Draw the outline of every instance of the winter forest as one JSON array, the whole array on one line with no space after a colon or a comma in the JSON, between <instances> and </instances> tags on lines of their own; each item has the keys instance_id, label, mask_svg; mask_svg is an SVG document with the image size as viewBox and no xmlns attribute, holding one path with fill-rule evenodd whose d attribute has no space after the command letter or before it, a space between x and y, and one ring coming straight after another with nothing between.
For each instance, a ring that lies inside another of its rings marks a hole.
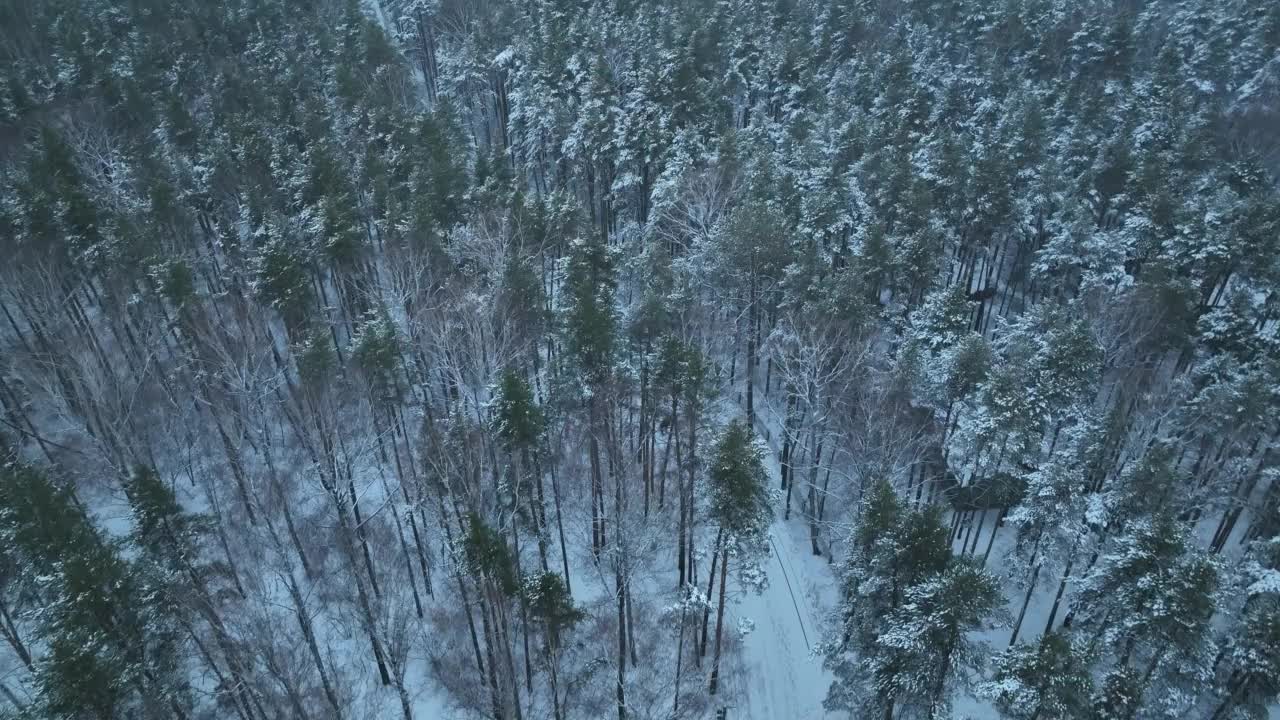
<instances>
[{"instance_id":1,"label":"winter forest","mask_svg":"<svg viewBox=\"0 0 1280 720\"><path fill-rule=\"evenodd\" d=\"M1251 0L0 0L0 718L7 720L1267 720L1280 712L1280 2Z\"/></svg>"}]
</instances>

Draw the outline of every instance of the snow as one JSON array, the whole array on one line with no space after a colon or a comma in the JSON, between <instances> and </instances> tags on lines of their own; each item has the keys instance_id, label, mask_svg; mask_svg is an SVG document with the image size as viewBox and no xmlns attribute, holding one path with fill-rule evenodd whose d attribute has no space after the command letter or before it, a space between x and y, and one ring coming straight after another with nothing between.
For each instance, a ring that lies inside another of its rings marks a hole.
<instances>
[{"instance_id":1,"label":"snow","mask_svg":"<svg viewBox=\"0 0 1280 720\"><path fill-rule=\"evenodd\" d=\"M785 522L776 503L774 521L770 530L769 585L762 595L744 592L731 581L730 591L735 600L727 611L727 619L750 618L756 629L743 640L742 674L725 679L733 697L741 698L741 706L729 705L730 717L751 720L844 718L842 714L826 712L822 704L833 678L811 649L825 633L823 620L838 601L834 571L826 558L811 554L807 527L798 512ZM771 489L780 487L780 465L776 443L781 434L780 415L772 405L771 398L764 398L757 414L757 432L767 438L765 463ZM1059 577L1050 573L1042 573L1028 610L1019 642L1035 641L1044 626ZM990 703L960 691L952 700L956 720L992 720L999 716ZM1008 622L997 622L994 627L973 634L973 639L986 643L993 653L1006 647L1010 631ZM987 565L998 570L1011 547L1016 533L1004 526L997 534ZM1023 593L1006 577L1004 619L1017 614ZM984 552L996 524L989 516L976 543L978 557ZM973 544L974 540L962 532L961 538Z\"/></svg>"},{"instance_id":2,"label":"snow","mask_svg":"<svg viewBox=\"0 0 1280 720\"><path fill-rule=\"evenodd\" d=\"M725 679L733 697L741 698L741 706L729 705L730 717L751 720L801 720L844 717L824 710L822 704L833 678L812 650L825 631L823 621L837 600L834 572L826 558L814 556L809 549L808 530L798 513L785 522L775 506L775 520L770 530L769 587L760 595L744 591L731 581L730 592L735 599L727 611L728 620L751 619L756 627L743 641L742 674ZM1028 610L1020 642L1034 641L1045 624L1058 578L1043 572ZM958 719L987 720L999 717L990 703L960 692L953 700L953 716ZM1004 623L974 635L996 652L1008 643L1009 627ZM1015 534L1007 527L998 532L989 563L996 568L1010 548ZM765 462L771 489L780 486L780 464L771 440ZM1016 614L1023 594L1010 584L1004 588L1007 615ZM994 524L989 517L977 542L979 556L984 551ZM776 429L767 436L778 438Z\"/></svg>"},{"instance_id":3,"label":"snow","mask_svg":"<svg viewBox=\"0 0 1280 720\"><path fill-rule=\"evenodd\" d=\"M770 529L770 553L763 565L769 577L766 589L760 595L741 586L731 571L728 595L732 598L726 611L726 622L731 628L749 623L755 626L743 639L739 673L730 665L725 674L726 702L730 718L803 720L840 717L825 711L821 705L833 678L812 649L822 635L822 621L836 598L834 578L826 559L813 556L808 547L807 529L796 515L789 521L782 520L780 503L775 503L773 524ZM771 442L765 445L765 465L770 489L779 487L781 481L779 460ZM728 407L728 415L737 409Z\"/></svg>"},{"instance_id":4,"label":"snow","mask_svg":"<svg viewBox=\"0 0 1280 720\"><path fill-rule=\"evenodd\" d=\"M515 59L515 50L511 47L507 47L497 54L493 59L492 64L497 67L505 67L511 65Z\"/></svg>"},{"instance_id":5,"label":"snow","mask_svg":"<svg viewBox=\"0 0 1280 720\"><path fill-rule=\"evenodd\" d=\"M808 719L836 717L823 710L821 703L833 678L812 650L821 632L821 619L834 592L833 580L824 560L812 556L808 551L804 528L796 521L785 522L777 516L771 530L771 553L767 565L771 582L762 594L745 593L731 609L731 618L750 618L756 629L743 640L746 673L739 677L739 696L744 698L744 706L730 716L765 720L776 718ZM775 457L768 464L771 481L780 481Z\"/></svg>"}]
</instances>

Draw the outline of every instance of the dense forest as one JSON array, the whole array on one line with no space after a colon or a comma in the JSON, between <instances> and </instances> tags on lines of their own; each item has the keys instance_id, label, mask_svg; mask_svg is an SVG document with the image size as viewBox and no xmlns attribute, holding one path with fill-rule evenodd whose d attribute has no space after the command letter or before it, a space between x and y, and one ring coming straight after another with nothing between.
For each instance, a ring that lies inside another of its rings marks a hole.
<instances>
[{"instance_id":1,"label":"dense forest","mask_svg":"<svg viewBox=\"0 0 1280 720\"><path fill-rule=\"evenodd\" d=\"M1238 0L0 0L0 718L23 720L703 719L1264 720L1280 710L1280 2Z\"/></svg>"}]
</instances>

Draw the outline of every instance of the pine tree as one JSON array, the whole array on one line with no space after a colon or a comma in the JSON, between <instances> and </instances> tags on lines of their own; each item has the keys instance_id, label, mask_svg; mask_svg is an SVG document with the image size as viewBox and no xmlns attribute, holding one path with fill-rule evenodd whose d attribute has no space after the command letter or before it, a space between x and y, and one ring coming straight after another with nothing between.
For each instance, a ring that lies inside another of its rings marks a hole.
<instances>
[{"instance_id":1,"label":"pine tree","mask_svg":"<svg viewBox=\"0 0 1280 720\"><path fill-rule=\"evenodd\" d=\"M227 569L223 564L209 562L201 557L202 545L212 540L212 528L207 518L184 511L177 501L172 489L164 484L154 470L148 467L138 467L125 485L134 523L132 542L142 551L135 564L141 593L154 602L153 621L146 630L154 639L167 635L167 643L178 643L179 625L193 635L197 617L207 624L213 635L230 679L227 702L250 717L261 711L261 702L250 683L249 665L225 621L226 599L233 590L230 586ZM330 688L326 688L332 706L338 710ZM214 673L221 672L213 659L208 661Z\"/></svg>"},{"instance_id":2,"label":"pine tree","mask_svg":"<svg viewBox=\"0 0 1280 720\"><path fill-rule=\"evenodd\" d=\"M380 717L439 686L458 712L502 717L650 714L660 692L643 630L655 587L678 582L680 617L699 616L703 656L711 613L691 588L732 570L747 586L760 549L724 531L710 554L701 545L719 526L705 439L714 391L741 387L749 434L782 432L783 488L803 487L811 544L839 569L840 600L825 659L835 675L829 705L863 718L940 714L963 695L981 650L954 640L980 624L987 580L971 564L980 543L1016 614L988 696L1012 717L1261 717L1275 702L1273 564L1264 551L1276 532L1280 204L1276 181L1280 96L1280 5L1262 0L1095 3L978 0L669 2L580 0L189 3L0 0L0 423L16 444L3 454L4 542L0 544L0 648L31 673L0 679L0 709L39 696L26 717ZM615 574L607 639L599 605L569 603L571 540L585 534L588 494L596 571ZM325 658L355 617L392 692L367 687L366 664ZM428 547L458 549L448 589L418 597L414 577L429 578ZM550 480L563 565L563 593L550 570L542 481ZM437 622L454 604L474 658L474 673L460 672L451 630ZM651 550L668 527L677 542L674 573ZM132 528L121 530L113 499L128 499ZM48 493L12 473L33 471L40 464ZM599 672L604 641L618 641L608 672ZM504 543L515 591L497 570ZM927 510L941 488L955 511ZM520 546L536 533L539 569ZM704 710L677 692L678 715ZM1043 640L1032 609L1050 607ZM551 698L534 680L553 671ZM818 537L848 521L846 538Z\"/></svg>"},{"instance_id":3,"label":"pine tree","mask_svg":"<svg viewBox=\"0 0 1280 720\"><path fill-rule=\"evenodd\" d=\"M766 200L776 182L771 169L766 166L759 169L753 178L749 201L738 207L703 249L709 267L728 302L742 313L745 324L740 331L746 342L746 420L749 425L754 423L757 363L764 322L771 325L780 299L776 291L782 280L789 254L788 233L784 216Z\"/></svg>"},{"instance_id":4,"label":"pine tree","mask_svg":"<svg viewBox=\"0 0 1280 720\"><path fill-rule=\"evenodd\" d=\"M1280 540L1273 538L1256 541L1244 573L1244 604L1237 624L1226 638L1221 652L1214 664L1216 704L1208 717L1212 720L1224 720L1228 718L1265 718L1268 713L1267 707L1280 698Z\"/></svg>"},{"instance_id":5,"label":"pine tree","mask_svg":"<svg viewBox=\"0 0 1280 720\"><path fill-rule=\"evenodd\" d=\"M717 443L709 471L711 490L711 517L719 526L720 543L716 549L720 554L719 598L717 604L713 660L709 686L711 695L715 695L719 685L723 624L729 561L732 553L744 563L749 556L760 552L758 548L771 520L762 454L749 429L737 421L732 421L726 428Z\"/></svg>"},{"instance_id":6,"label":"pine tree","mask_svg":"<svg viewBox=\"0 0 1280 720\"><path fill-rule=\"evenodd\" d=\"M1087 610L1078 626L1091 632L1091 643L1102 642L1115 662L1103 692L1122 691L1131 699L1130 709L1115 717L1131 717L1140 707L1168 701L1171 710L1201 690L1204 663L1213 656L1208 623L1214 611L1219 574L1218 566L1204 553L1188 543L1182 524L1165 512L1134 521L1128 533L1116 539L1114 548L1080 591L1075 603ZM1165 689L1159 693L1150 690L1157 684Z\"/></svg>"},{"instance_id":7,"label":"pine tree","mask_svg":"<svg viewBox=\"0 0 1280 720\"><path fill-rule=\"evenodd\" d=\"M567 314L565 321L568 348L577 362L584 380L591 386L599 386L607 380L612 372L616 326L614 303L615 280L612 261L604 244L596 240L578 239L572 244L566 283Z\"/></svg>"},{"instance_id":8,"label":"pine tree","mask_svg":"<svg viewBox=\"0 0 1280 720\"><path fill-rule=\"evenodd\" d=\"M991 699L1004 717L1020 720L1063 720L1086 717L1091 710L1093 677L1088 672L1090 663L1087 654L1066 635L1055 632L1044 635L1038 642L1012 646L995 658L992 679L978 686L978 693Z\"/></svg>"},{"instance_id":9,"label":"pine tree","mask_svg":"<svg viewBox=\"0 0 1280 720\"><path fill-rule=\"evenodd\" d=\"M522 592L528 602L531 618L542 627L544 635L544 651L550 677L550 688L553 704L553 717L559 720L563 717L560 683L560 656L565 637L574 627L586 617L585 613L575 606L565 584L556 573L544 572L526 579Z\"/></svg>"},{"instance_id":10,"label":"pine tree","mask_svg":"<svg viewBox=\"0 0 1280 720\"><path fill-rule=\"evenodd\" d=\"M544 428L545 421L540 410L534 403L531 391L527 383L515 371L507 370L502 375L496 398L495 415L497 419L499 435L515 449L527 451L536 448Z\"/></svg>"},{"instance_id":11,"label":"pine tree","mask_svg":"<svg viewBox=\"0 0 1280 720\"><path fill-rule=\"evenodd\" d=\"M950 716L950 698L955 687L967 684L966 672L980 669L984 661L983 647L967 638L969 632L981 628L1000 597L996 578L968 559L955 559L941 572L926 577L906 589L901 604L886 617L884 630L876 637L877 651L865 659L877 693L885 698L885 717L945 718Z\"/></svg>"},{"instance_id":12,"label":"pine tree","mask_svg":"<svg viewBox=\"0 0 1280 720\"><path fill-rule=\"evenodd\" d=\"M880 480L871 488L850 541L850 555L840 570L839 636L824 645L825 664L836 675L823 705L830 710L862 711L891 720L900 710L907 713L930 712L939 686L951 680L954 666L970 652L954 638L959 628L982 619L995 597L987 598L993 582L974 568L958 568L948 576L950 560L948 533L937 506L915 511L905 508L889 483ZM973 586L956 597L963 605L948 609L938 605L941 589L966 576ZM912 646L911 637L940 631L944 641L934 649L942 654L930 658L919 644ZM937 610L933 617L920 618L904 610L911 596ZM914 646L923 652L912 654Z\"/></svg>"},{"instance_id":13,"label":"pine tree","mask_svg":"<svg viewBox=\"0 0 1280 720\"><path fill-rule=\"evenodd\" d=\"M46 603L37 631L48 651L37 667L38 707L42 716L54 718L94 717L107 720L134 713L146 718L189 717L190 703L180 669L180 647L173 630L174 607L152 593L113 543L107 542L67 491L59 488L38 470L20 465L6 466L0 488L0 525L5 541L41 579L36 590Z\"/></svg>"}]
</instances>

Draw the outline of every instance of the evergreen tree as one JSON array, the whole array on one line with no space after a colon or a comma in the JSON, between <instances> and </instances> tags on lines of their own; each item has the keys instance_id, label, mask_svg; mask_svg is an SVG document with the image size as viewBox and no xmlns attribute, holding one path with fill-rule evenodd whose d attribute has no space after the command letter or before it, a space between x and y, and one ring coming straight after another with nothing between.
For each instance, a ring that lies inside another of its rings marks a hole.
<instances>
[{"instance_id":1,"label":"evergreen tree","mask_svg":"<svg viewBox=\"0 0 1280 720\"><path fill-rule=\"evenodd\" d=\"M831 559L841 593L823 655L834 675L827 705L862 718L941 715L968 695L982 649L965 643L989 616L990 567L1016 616L984 695L1010 717L1263 717L1276 703L1272 538L1276 535L1280 271L1280 7L1264 0L1060 3L1052 0L742 1L541 0L197 3L0 0L0 414L13 446L1 451L0 650L18 672L0 679L0 708L25 704L24 717L337 717L423 714L416 694L499 719L664 714L666 645L645 637L646 611L678 603L677 691L686 658L685 614L702 617L699 663L709 636L709 596L732 569L744 588L758 583L762 534L743 529L715 485L717 441L705 438L721 384L746 406L745 439L778 440L784 489L802 485L811 549ZM720 647L716 704L757 709L763 664L726 656L751 642ZM352 616L367 636L385 690L368 684L368 666L325 652L345 645ZM611 607L570 598L570 572L613 574ZM419 596L433 547L450 548L447 580ZM703 700L676 691L669 715L698 714ZM816 699L788 697L784 714L817 715ZM560 540L561 574L548 560L552 524ZM657 551L671 531L676 568ZM795 563L804 585L821 568ZM536 535L538 569L521 543Z\"/></svg>"},{"instance_id":2,"label":"evergreen tree","mask_svg":"<svg viewBox=\"0 0 1280 720\"><path fill-rule=\"evenodd\" d=\"M1213 720L1229 718L1262 718L1268 714L1267 706L1274 703L1280 692L1280 561L1280 544L1275 537L1257 542L1251 550L1252 557L1244 574L1245 582L1244 603L1238 623L1227 637L1214 669L1217 681L1216 702L1209 717Z\"/></svg>"},{"instance_id":3,"label":"evergreen tree","mask_svg":"<svg viewBox=\"0 0 1280 720\"><path fill-rule=\"evenodd\" d=\"M545 572L526 579L523 591L532 619L542 627L545 639L544 652L550 675L550 691L552 695L554 717L558 720L563 717L560 683L560 659L565 637L574 627L586 617L585 613L575 606L565 584L557 573Z\"/></svg>"},{"instance_id":4,"label":"evergreen tree","mask_svg":"<svg viewBox=\"0 0 1280 720\"><path fill-rule=\"evenodd\" d=\"M984 659L981 646L968 639L967 634L982 627L985 619L995 607L999 597L997 580L970 559L951 560L942 572L931 575L908 587L899 606L888 615L885 628L876 639L877 651L865 660L878 695L884 698L885 717L918 717L934 719L948 717L953 687L967 685L966 671L981 669Z\"/></svg>"},{"instance_id":5,"label":"evergreen tree","mask_svg":"<svg viewBox=\"0 0 1280 720\"><path fill-rule=\"evenodd\" d=\"M839 637L824 646L825 663L836 677L823 704L830 710L869 711L876 717L893 718L902 712L928 715L943 708L933 704L939 685L953 680L952 671L970 650L960 645L954 633L981 620L994 603L994 584L988 576L973 568L949 568L948 531L936 506L917 511L904 507L890 484L881 480L871 488L850 541L850 554L841 569L841 588ZM965 578L972 586L956 596L958 606L946 608L941 589ZM947 641L931 648L909 638L934 632ZM903 608L918 606L937 613L921 616Z\"/></svg>"},{"instance_id":6,"label":"evergreen tree","mask_svg":"<svg viewBox=\"0 0 1280 720\"><path fill-rule=\"evenodd\" d=\"M752 554L758 554L771 518L761 451L748 428L734 420L726 428L718 441L709 471L711 490L711 517L718 524L720 540L717 550L720 554L719 598L717 605L713 661L710 679L710 694L715 695L719 685L722 636L728 567L731 555L737 555L742 566Z\"/></svg>"},{"instance_id":7,"label":"evergreen tree","mask_svg":"<svg viewBox=\"0 0 1280 720\"><path fill-rule=\"evenodd\" d=\"M1075 599L1078 606L1088 608L1079 625L1092 632L1091 642L1103 642L1115 665L1104 685L1103 692L1121 692L1129 698L1127 711L1113 710L1117 717L1131 717L1142 706L1162 704L1171 711L1201 690L1204 666L1214 650L1209 635L1209 621L1214 611L1219 572L1215 563L1199 550L1189 545L1182 526L1165 512L1152 517L1135 520L1129 532L1116 539L1114 548ZM1162 691L1151 691L1156 684Z\"/></svg>"},{"instance_id":8,"label":"evergreen tree","mask_svg":"<svg viewBox=\"0 0 1280 720\"><path fill-rule=\"evenodd\" d=\"M993 701L1003 716L1020 720L1062 720L1087 716L1091 710L1093 677L1088 672L1089 660L1086 654L1063 633L1048 633L1037 642L1012 646L995 658L992 679L980 685L978 691Z\"/></svg>"},{"instance_id":9,"label":"evergreen tree","mask_svg":"<svg viewBox=\"0 0 1280 720\"><path fill-rule=\"evenodd\" d=\"M36 631L48 652L38 664L38 712L45 718L93 717L108 720L135 714L148 718L189 717L189 700L180 666L180 646L173 634L173 606L151 592L115 545L104 539L75 500L36 469L20 465L6 466L0 489L0 523L6 544L41 578L36 590L46 604Z\"/></svg>"},{"instance_id":10,"label":"evergreen tree","mask_svg":"<svg viewBox=\"0 0 1280 720\"><path fill-rule=\"evenodd\" d=\"M133 519L132 542L141 551L135 564L140 593L152 603L146 632L153 641L162 641L175 652L184 628L189 636L199 619L210 628L231 681L229 687L221 689L228 705L252 714L261 705L254 688L249 685L249 664L226 622L227 600L235 591L229 570L224 564L208 561L202 555L202 547L213 539L208 518L186 512L179 505L172 489L165 485L152 468L138 467L125 485ZM220 673L219 667L212 658L206 658L214 673Z\"/></svg>"},{"instance_id":11,"label":"evergreen tree","mask_svg":"<svg viewBox=\"0 0 1280 720\"><path fill-rule=\"evenodd\" d=\"M566 283L567 315L565 319L568 348L577 362L584 380L591 386L597 386L605 382L612 372L615 337L614 278L612 261L604 244L596 240L578 239L572 244Z\"/></svg>"}]
</instances>

